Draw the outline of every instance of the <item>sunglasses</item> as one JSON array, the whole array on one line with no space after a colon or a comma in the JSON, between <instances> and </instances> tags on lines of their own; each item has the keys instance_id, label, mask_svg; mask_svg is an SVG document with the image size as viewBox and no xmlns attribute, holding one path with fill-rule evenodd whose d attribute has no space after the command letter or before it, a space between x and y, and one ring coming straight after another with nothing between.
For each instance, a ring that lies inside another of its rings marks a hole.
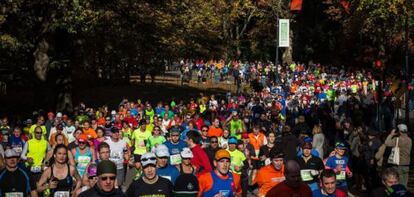
<instances>
[{"instance_id":1,"label":"sunglasses","mask_svg":"<svg viewBox=\"0 0 414 197\"><path fill-rule=\"evenodd\" d=\"M42 132L35 132L35 134L42 134Z\"/></svg>"},{"instance_id":2,"label":"sunglasses","mask_svg":"<svg viewBox=\"0 0 414 197\"><path fill-rule=\"evenodd\" d=\"M90 180L91 180L97 177L95 176L91 176L87 178Z\"/></svg>"},{"instance_id":3,"label":"sunglasses","mask_svg":"<svg viewBox=\"0 0 414 197\"><path fill-rule=\"evenodd\" d=\"M157 159L153 157L149 158L140 159L142 160L140 161L145 162L149 160L154 161Z\"/></svg>"},{"instance_id":4,"label":"sunglasses","mask_svg":"<svg viewBox=\"0 0 414 197\"><path fill-rule=\"evenodd\" d=\"M218 141L210 141L210 143L218 143Z\"/></svg>"},{"instance_id":5,"label":"sunglasses","mask_svg":"<svg viewBox=\"0 0 414 197\"><path fill-rule=\"evenodd\" d=\"M209 130L202 130L203 132L207 132Z\"/></svg>"},{"instance_id":6,"label":"sunglasses","mask_svg":"<svg viewBox=\"0 0 414 197\"><path fill-rule=\"evenodd\" d=\"M86 144L86 142L77 142L80 144Z\"/></svg>"},{"instance_id":7,"label":"sunglasses","mask_svg":"<svg viewBox=\"0 0 414 197\"><path fill-rule=\"evenodd\" d=\"M116 176L106 176L104 177L100 177L100 180L105 181L109 179L112 181L116 179Z\"/></svg>"}]
</instances>

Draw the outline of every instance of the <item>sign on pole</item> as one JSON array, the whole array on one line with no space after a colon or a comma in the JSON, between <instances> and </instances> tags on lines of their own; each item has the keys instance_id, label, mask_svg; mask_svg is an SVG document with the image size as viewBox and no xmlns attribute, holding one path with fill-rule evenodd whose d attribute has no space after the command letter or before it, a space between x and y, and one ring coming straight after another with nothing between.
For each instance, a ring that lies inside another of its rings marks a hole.
<instances>
[{"instance_id":1,"label":"sign on pole","mask_svg":"<svg viewBox=\"0 0 414 197\"><path fill-rule=\"evenodd\" d=\"M289 19L279 19L279 27L278 31L279 35L278 39L279 43L279 47L289 47L289 30L290 32L289 25Z\"/></svg>"}]
</instances>

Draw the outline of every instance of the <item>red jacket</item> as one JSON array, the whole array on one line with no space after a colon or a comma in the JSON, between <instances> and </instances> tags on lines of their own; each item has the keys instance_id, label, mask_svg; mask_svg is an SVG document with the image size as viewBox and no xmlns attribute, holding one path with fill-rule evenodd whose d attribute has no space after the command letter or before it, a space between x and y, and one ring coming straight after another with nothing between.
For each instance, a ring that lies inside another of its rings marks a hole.
<instances>
[{"instance_id":1,"label":"red jacket","mask_svg":"<svg viewBox=\"0 0 414 197\"><path fill-rule=\"evenodd\" d=\"M196 175L197 177L205 172L208 172L212 170L212 168L209 160L207 155L203 149L198 145L197 145L191 149L191 150L193 154L193 159L192 157L191 162L196 168Z\"/></svg>"}]
</instances>

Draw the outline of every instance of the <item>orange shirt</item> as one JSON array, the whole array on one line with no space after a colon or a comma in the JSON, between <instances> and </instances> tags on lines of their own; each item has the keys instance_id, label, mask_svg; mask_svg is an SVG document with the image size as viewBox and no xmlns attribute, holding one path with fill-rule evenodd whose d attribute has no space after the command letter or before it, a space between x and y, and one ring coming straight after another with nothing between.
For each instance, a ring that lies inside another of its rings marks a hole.
<instances>
[{"instance_id":1,"label":"orange shirt","mask_svg":"<svg viewBox=\"0 0 414 197\"><path fill-rule=\"evenodd\" d=\"M216 136L217 137L221 137L223 134L223 130L219 127L217 128L213 126L210 126L208 132L208 137Z\"/></svg>"},{"instance_id":2,"label":"orange shirt","mask_svg":"<svg viewBox=\"0 0 414 197\"><path fill-rule=\"evenodd\" d=\"M86 130L84 129L83 128L83 133L88 136L88 139L93 139L97 138L97 135L94 129L90 128Z\"/></svg>"},{"instance_id":3,"label":"orange shirt","mask_svg":"<svg viewBox=\"0 0 414 197\"><path fill-rule=\"evenodd\" d=\"M274 168L273 164L270 164L266 166L261 168L258 172L254 181L253 180L253 184L257 183L259 188L258 195L256 196L260 197L264 197L269 190L276 185L284 181L285 180L284 173L284 166L282 166L282 170L278 171Z\"/></svg>"},{"instance_id":4,"label":"orange shirt","mask_svg":"<svg viewBox=\"0 0 414 197\"><path fill-rule=\"evenodd\" d=\"M252 144L252 145L256 151L260 150L260 147L264 145L265 145L266 140L266 136L260 132L259 133L257 136L252 133L248 134L249 138L249 143ZM258 155L257 153L256 155Z\"/></svg>"},{"instance_id":5,"label":"orange shirt","mask_svg":"<svg viewBox=\"0 0 414 197\"><path fill-rule=\"evenodd\" d=\"M209 190L213 187L213 179L211 175L211 173L215 173L214 169L213 171L209 172L203 174L198 177L199 185L199 192L197 196L200 197L202 197L204 192L205 192ZM234 184L236 189L236 196L240 196L242 191L241 188L240 175L233 173L232 172ZM224 176L218 175L220 178L224 179L224 180L228 178L228 176L222 177Z\"/></svg>"},{"instance_id":6,"label":"orange shirt","mask_svg":"<svg viewBox=\"0 0 414 197\"><path fill-rule=\"evenodd\" d=\"M54 134L51 134L49 141L50 145L53 146L56 144L56 140L55 140L57 133L52 133ZM63 134L64 143L67 147L68 144L68 140L66 136L64 135Z\"/></svg>"}]
</instances>

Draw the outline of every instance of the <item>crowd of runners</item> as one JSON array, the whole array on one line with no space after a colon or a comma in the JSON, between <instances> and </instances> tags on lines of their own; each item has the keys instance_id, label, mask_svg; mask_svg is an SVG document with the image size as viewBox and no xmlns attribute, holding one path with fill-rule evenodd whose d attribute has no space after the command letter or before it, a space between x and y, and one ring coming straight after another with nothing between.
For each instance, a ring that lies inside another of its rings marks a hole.
<instances>
[{"instance_id":1,"label":"crowd of runners","mask_svg":"<svg viewBox=\"0 0 414 197\"><path fill-rule=\"evenodd\" d=\"M243 81L251 83L251 91L238 90L236 94L216 95L201 95L187 100L165 99L161 101L122 100L116 109L110 109L106 106L94 108L82 103L72 112L48 112L38 111L29 115L26 121L9 120L6 116L1 119L0 132L0 196L160 196L204 196L208 197L247 196L345 196L349 195L384 196L410 196L407 188L412 143L407 123L398 121L395 115L395 90L391 79L381 86L371 73L363 70L351 70L313 65L294 64L276 67L270 64L257 63L248 65L231 62L228 71L217 79L224 79L229 75L233 76L237 85ZM212 75L204 75L209 70L223 70L226 66L198 61L192 66L182 63L182 72L197 71L200 82Z\"/></svg>"}]
</instances>

